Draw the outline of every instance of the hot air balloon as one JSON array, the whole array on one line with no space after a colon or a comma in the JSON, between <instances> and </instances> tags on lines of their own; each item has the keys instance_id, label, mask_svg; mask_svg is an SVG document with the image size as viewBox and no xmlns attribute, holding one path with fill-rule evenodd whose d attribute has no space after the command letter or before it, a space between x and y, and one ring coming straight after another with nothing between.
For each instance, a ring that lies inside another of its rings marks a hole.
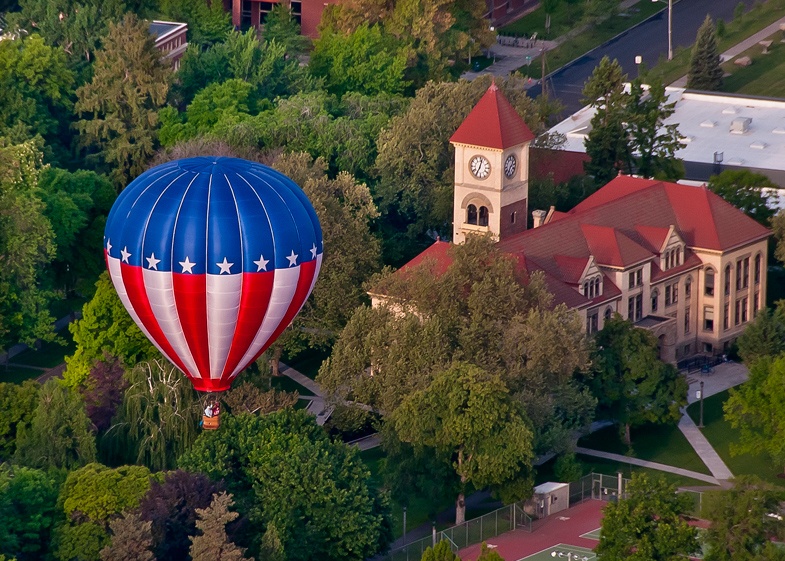
<instances>
[{"instance_id":1,"label":"hot air balloon","mask_svg":"<svg viewBox=\"0 0 785 561\"><path fill-rule=\"evenodd\" d=\"M104 252L112 283L131 317L156 347L202 392L227 391L235 377L271 345L299 312L313 289L321 264L323 251L322 234L316 213L302 190L291 179L264 165L234 158L218 157L198 157L172 161L146 171L125 188L113 205L105 227Z\"/></svg>"}]
</instances>

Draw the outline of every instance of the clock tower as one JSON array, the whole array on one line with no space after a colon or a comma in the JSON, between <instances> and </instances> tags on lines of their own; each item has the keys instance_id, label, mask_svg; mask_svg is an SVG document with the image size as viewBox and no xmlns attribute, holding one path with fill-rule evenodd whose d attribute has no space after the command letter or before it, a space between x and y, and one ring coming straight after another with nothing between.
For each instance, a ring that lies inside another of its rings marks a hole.
<instances>
[{"instance_id":1,"label":"clock tower","mask_svg":"<svg viewBox=\"0 0 785 561\"><path fill-rule=\"evenodd\" d=\"M495 84L493 83L449 140L455 148L455 173L453 243L463 243L466 234L491 232L498 240L525 230L527 221L529 146L534 136L516 111Z\"/></svg>"}]
</instances>

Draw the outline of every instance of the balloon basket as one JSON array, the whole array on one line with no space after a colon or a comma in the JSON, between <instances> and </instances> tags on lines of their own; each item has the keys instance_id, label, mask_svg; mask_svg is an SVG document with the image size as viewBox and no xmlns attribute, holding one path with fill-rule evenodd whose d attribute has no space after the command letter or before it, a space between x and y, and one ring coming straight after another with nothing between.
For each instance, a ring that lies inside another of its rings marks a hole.
<instances>
[{"instance_id":1,"label":"balloon basket","mask_svg":"<svg viewBox=\"0 0 785 561\"><path fill-rule=\"evenodd\" d=\"M220 424L219 418L218 414L210 417L206 416L202 416L202 428L205 430L215 430L219 428Z\"/></svg>"}]
</instances>

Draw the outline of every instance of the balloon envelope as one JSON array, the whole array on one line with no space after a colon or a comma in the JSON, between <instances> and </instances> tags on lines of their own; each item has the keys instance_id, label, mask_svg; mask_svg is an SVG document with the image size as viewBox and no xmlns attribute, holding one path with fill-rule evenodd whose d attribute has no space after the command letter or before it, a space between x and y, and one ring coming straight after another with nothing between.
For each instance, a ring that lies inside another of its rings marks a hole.
<instances>
[{"instance_id":1,"label":"balloon envelope","mask_svg":"<svg viewBox=\"0 0 785 561\"><path fill-rule=\"evenodd\" d=\"M301 189L286 176L266 166L234 158L200 157L172 161L151 169L134 180L118 197L109 215L105 231L104 252L111 279L123 303L135 322L164 355L189 377L197 391L225 391L235 376L270 346L298 313L315 285L322 259L322 233L315 211Z\"/></svg>"}]
</instances>

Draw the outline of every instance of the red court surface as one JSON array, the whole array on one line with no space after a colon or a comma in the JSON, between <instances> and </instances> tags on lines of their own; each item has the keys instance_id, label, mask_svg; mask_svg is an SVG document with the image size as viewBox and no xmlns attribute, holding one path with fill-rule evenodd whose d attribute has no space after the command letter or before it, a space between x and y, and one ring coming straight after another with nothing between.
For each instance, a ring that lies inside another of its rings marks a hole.
<instances>
[{"instance_id":1,"label":"red court surface","mask_svg":"<svg viewBox=\"0 0 785 561\"><path fill-rule=\"evenodd\" d=\"M488 540L488 544L496 546L495 551L499 553L505 561L517 561L528 556L560 544L579 546L591 549L597 546L598 541L579 537L596 529L601 526L602 510L607 503L599 500L588 500L576 506L548 517L534 532L530 533L520 529L509 532ZM458 553L463 561L475 561L480 554L480 545L475 545L462 550Z\"/></svg>"}]
</instances>

